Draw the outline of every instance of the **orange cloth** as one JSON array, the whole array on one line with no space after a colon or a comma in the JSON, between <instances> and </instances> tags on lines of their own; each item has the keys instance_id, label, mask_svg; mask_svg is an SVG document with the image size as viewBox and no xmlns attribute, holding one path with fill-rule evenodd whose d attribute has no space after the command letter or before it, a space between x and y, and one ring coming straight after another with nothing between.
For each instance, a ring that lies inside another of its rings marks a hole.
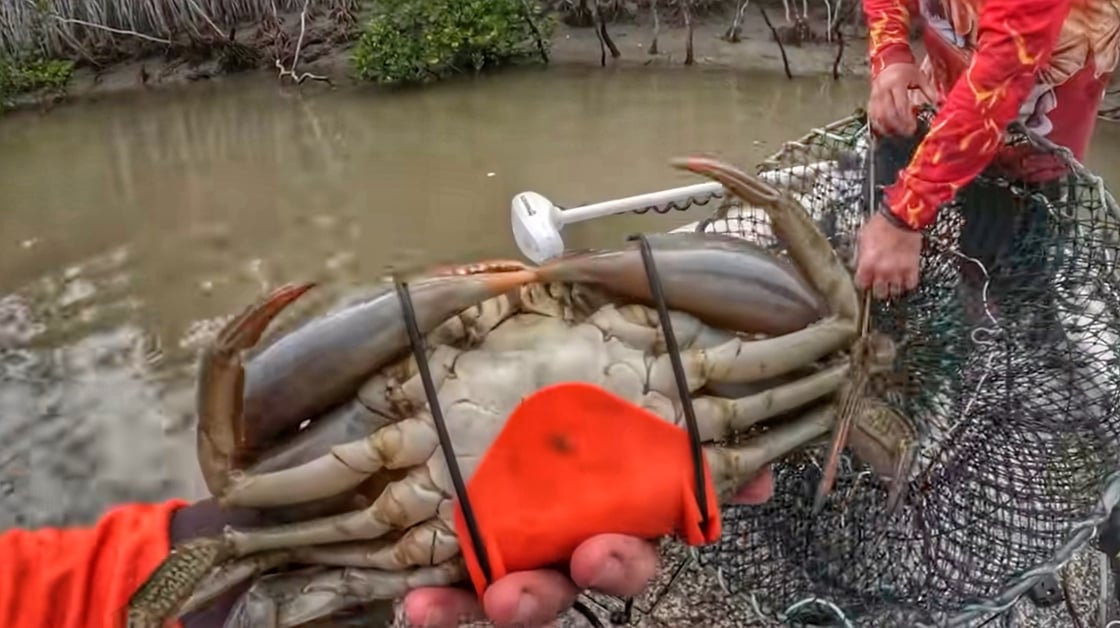
<instances>
[{"instance_id":1,"label":"orange cloth","mask_svg":"<svg viewBox=\"0 0 1120 628\"><path fill-rule=\"evenodd\" d=\"M0 534L0 625L4 628L120 628L129 597L170 552L170 527L172 512L188 503L181 500L171 500L157 504L127 504L112 509L91 527L81 528L27 530L15 529Z\"/></svg>"},{"instance_id":2,"label":"orange cloth","mask_svg":"<svg viewBox=\"0 0 1120 628\"><path fill-rule=\"evenodd\" d=\"M713 482L705 459L701 459L703 495L697 496L688 432L641 407L590 383L570 382L543 387L520 403L483 457L466 488L472 510L476 516L483 549L473 546L460 503L454 513L460 546L476 591L481 597L489 586L479 559L484 549L493 581L512 573L567 562L580 543L598 534L613 533L651 539L676 533L687 543L695 546L715 542L721 535L721 520ZM697 497L706 501L709 518L704 526L702 522Z\"/></svg>"}]
</instances>

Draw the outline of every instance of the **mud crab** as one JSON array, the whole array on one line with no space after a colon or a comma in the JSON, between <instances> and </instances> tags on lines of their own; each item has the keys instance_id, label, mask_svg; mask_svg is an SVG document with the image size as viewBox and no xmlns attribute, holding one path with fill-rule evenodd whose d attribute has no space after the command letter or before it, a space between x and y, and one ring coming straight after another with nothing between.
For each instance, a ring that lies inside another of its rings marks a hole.
<instances>
[{"instance_id":1,"label":"mud crab","mask_svg":"<svg viewBox=\"0 0 1120 628\"><path fill-rule=\"evenodd\" d=\"M198 456L209 490L227 507L303 509L292 525L234 530L179 546L135 593L127 611L129 627L162 626L165 619L202 606L241 581L256 579L230 616L228 626L297 626L367 601L398 598L414 587L453 584L466 577L452 515L455 496L406 331L400 296L390 289L367 301L313 321L275 342L243 366L239 354L255 345L272 319L311 286L282 286L229 323L203 357L198 392ZM884 479L896 478L915 433L906 418L874 400L851 410L854 374L890 370L895 349L889 339L860 331L861 305L849 272L800 204L761 180L715 160L687 159L674 164L718 180L737 196L766 212L793 262L744 239L712 234L659 234L649 237L699 432L705 461L721 500L769 463L829 435L845 411L854 416L850 445ZM511 412L529 393L555 382L582 381L597 385L680 425L683 407L638 247L631 245L615 250L574 254L537 266L501 261L441 269L410 282L414 319L429 348L425 356L463 476L469 478ZM767 428L739 443L726 439L765 424ZM311 565L315 570L260 574L291 565Z\"/></svg>"}]
</instances>

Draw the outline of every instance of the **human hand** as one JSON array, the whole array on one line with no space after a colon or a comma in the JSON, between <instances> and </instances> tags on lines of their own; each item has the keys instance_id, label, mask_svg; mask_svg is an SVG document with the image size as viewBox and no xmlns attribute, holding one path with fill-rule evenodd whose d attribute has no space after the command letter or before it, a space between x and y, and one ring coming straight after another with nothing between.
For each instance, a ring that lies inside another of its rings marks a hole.
<instances>
[{"instance_id":1,"label":"human hand","mask_svg":"<svg viewBox=\"0 0 1120 628\"><path fill-rule=\"evenodd\" d=\"M874 131L880 135L912 136L917 131L917 121L913 110L916 104L933 104L937 97L935 89L916 64L910 63L896 63L883 69L871 83L868 111L868 117ZM915 89L919 92L911 98L911 89Z\"/></svg>"},{"instance_id":2,"label":"human hand","mask_svg":"<svg viewBox=\"0 0 1120 628\"><path fill-rule=\"evenodd\" d=\"M499 626L516 625L526 627L542 626L556 619L572 605L581 591L589 589L621 597L637 596L657 574L658 554L655 544L642 539L616 534L604 534L590 538L577 548L569 561L568 574L546 569L512 573L491 584L480 601L472 591L456 588L427 588L411 591L404 600L404 612L407 625L421 627L455 627L466 621L490 620ZM741 489L732 502L742 504L763 504L773 495L773 475L768 467Z\"/></svg>"},{"instance_id":3,"label":"human hand","mask_svg":"<svg viewBox=\"0 0 1120 628\"><path fill-rule=\"evenodd\" d=\"M918 283L922 236L920 232L908 230L892 224L888 218L877 212L862 228L859 235L858 256L855 280L858 287L865 290L871 287L876 298L896 297L916 287Z\"/></svg>"}]
</instances>

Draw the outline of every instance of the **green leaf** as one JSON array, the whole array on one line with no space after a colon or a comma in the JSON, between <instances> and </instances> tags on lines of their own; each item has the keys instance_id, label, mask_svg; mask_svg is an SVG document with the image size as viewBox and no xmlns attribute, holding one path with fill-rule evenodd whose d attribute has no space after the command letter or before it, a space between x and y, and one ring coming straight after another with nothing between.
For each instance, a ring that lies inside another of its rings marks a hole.
<instances>
[{"instance_id":1,"label":"green leaf","mask_svg":"<svg viewBox=\"0 0 1120 628\"><path fill-rule=\"evenodd\" d=\"M468 69L475 71L540 58L540 50L529 21L530 15L545 41L540 42L547 50L554 22L542 17L543 12L537 1L509 0L381 0L378 11L367 23L350 60L359 78L385 84L420 83Z\"/></svg>"}]
</instances>

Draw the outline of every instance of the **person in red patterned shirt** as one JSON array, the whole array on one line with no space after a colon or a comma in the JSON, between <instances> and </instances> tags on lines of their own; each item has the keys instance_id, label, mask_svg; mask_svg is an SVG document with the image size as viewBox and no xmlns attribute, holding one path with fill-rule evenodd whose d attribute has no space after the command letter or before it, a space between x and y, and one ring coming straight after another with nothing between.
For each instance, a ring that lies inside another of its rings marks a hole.
<instances>
[{"instance_id":1,"label":"person in red patterned shirt","mask_svg":"<svg viewBox=\"0 0 1120 628\"><path fill-rule=\"evenodd\" d=\"M862 0L869 28L871 79L868 118L876 135L875 184L882 187L877 211L860 230L856 283L881 298L897 296L918 286L921 231L934 222L941 206L958 199L966 222L961 238L961 251L982 261L989 271L1024 230L1037 229L1042 217L1008 195L970 185L979 173L993 168L1015 181L1053 195L1062 167L1054 158L1030 152L1029 148L1007 149L1003 131L1016 120L1083 159L1093 132L1097 110L1117 62L1120 45L1120 0ZM919 67L910 46L910 35L919 15L924 25L923 42L928 55ZM939 110L928 129L918 128L914 105L931 104Z\"/></svg>"}]
</instances>

